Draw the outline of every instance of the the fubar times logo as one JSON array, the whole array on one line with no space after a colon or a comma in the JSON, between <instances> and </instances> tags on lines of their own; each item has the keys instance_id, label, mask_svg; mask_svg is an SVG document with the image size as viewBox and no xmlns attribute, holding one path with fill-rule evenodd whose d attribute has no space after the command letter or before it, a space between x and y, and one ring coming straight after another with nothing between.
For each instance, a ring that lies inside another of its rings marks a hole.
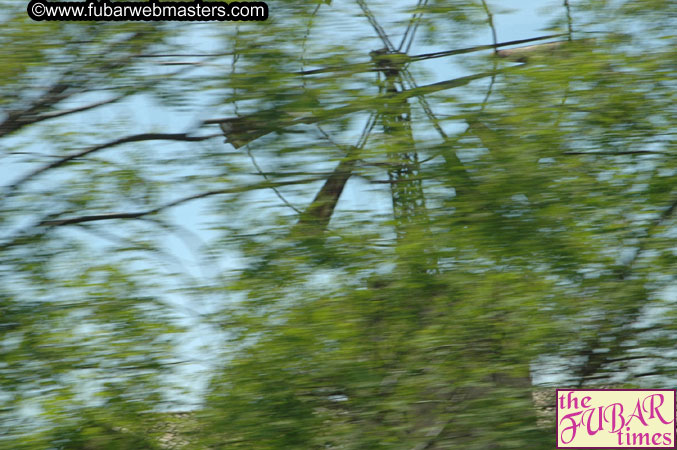
<instances>
[{"instance_id":1,"label":"the fubar times logo","mask_svg":"<svg viewBox=\"0 0 677 450\"><path fill-rule=\"evenodd\" d=\"M601 389L595 390L557 389L556 421L557 425L557 448L613 449L626 448L656 449L677 448L675 436L675 389L642 390L636 389Z\"/></svg>"}]
</instances>

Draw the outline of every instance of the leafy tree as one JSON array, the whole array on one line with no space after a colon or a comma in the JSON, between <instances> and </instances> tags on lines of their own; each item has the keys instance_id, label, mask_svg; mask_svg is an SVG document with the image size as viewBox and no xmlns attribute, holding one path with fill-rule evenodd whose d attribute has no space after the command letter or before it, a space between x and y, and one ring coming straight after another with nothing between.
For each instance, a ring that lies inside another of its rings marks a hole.
<instances>
[{"instance_id":1,"label":"leafy tree","mask_svg":"<svg viewBox=\"0 0 677 450\"><path fill-rule=\"evenodd\" d=\"M278 2L266 23L204 24L189 30L170 23L33 23L13 4L4 20L0 135L9 167L28 166L5 185L1 208L2 389L8 448L151 448L159 444L153 426L165 416L150 414L177 400L165 394L172 368L181 363L172 347L182 328L208 325L222 351L188 446L198 448L551 448L553 436L532 399L554 371L559 385L668 386L673 377L674 303L664 294L673 284L675 255L670 244L676 204L674 187L674 44L669 19L676 7L665 1L564 3L546 35L509 43L497 42L494 7L485 1L421 2L389 12L360 0L354 4ZM168 266L167 236L186 236L176 212L195 215L198 203L212 233L198 248L216 267L221 259L239 255L240 266L193 279L188 271ZM168 118L165 129L137 130L135 109L186 114L188 127ZM469 76L441 80L422 63L462 54ZM199 314L179 320L167 286L175 287ZM469 48L458 43L482 27L492 30L493 43ZM223 52L189 50L192 32L207 43L223 42ZM347 191L372 199L368 209L344 206ZM413 53L419 41L436 51ZM224 135L234 151L214 138Z\"/></svg>"}]
</instances>

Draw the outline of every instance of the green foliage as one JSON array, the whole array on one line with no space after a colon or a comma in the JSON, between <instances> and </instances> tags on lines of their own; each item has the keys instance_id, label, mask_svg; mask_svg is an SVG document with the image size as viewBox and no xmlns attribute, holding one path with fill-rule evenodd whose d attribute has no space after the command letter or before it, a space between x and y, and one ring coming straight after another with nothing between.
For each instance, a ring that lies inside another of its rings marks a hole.
<instances>
[{"instance_id":1,"label":"green foliage","mask_svg":"<svg viewBox=\"0 0 677 450\"><path fill-rule=\"evenodd\" d=\"M407 57L368 53L382 47L358 5L316 2L278 2L266 23L177 24L167 23L32 23L19 6L7 2L0 39L1 156L9 169L0 208L0 449L162 449L165 411L182 405L171 379L174 367L194 362L177 345L193 331L210 343L210 383L198 409L172 445L188 448L551 448L553 436L532 396L535 388L611 384L669 387L674 377L675 300L665 293L674 287L675 166L674 150L675 48L670 24L661 19L675 8L668 2L590 2L575 8L574 40L512 62L487 52L462 55L477 77L437 85L441 69L423 69ZM461 38L489 23L483 2L433 2L422 10L421 35L438 50L464 47ZM385 28L407 25L413 5L388 5L392 12L370 5ZM168 242L177 238L205 263L199 275L181 265L185 255ZM222 142L213 119L217 112L231 119L223 129L235 152ZM188 227L209 231L196 239ZM195 42L209 43L207 57ZM411 82L404 68L422 79Z\"/></svg>"}]
</instances>

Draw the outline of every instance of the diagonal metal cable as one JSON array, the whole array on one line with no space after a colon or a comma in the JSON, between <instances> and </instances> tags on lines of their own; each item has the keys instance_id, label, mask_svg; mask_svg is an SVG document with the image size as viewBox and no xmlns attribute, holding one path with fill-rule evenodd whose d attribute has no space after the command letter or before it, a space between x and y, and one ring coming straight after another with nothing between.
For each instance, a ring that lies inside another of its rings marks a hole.
<instances>
[{"instance_id":1,"label":"diagonal metal cable","mask_svg":"<svg viewBox=\"0 0 677 450\"><path fill-rule=\"evenodd\" d=\"M567 23L568 27L568 40L572 42L573 36L573 24L570 5L568 0L564 0L564 6L566 10Z\"/></svg>"},{"instance_id":2,"label":"diagonal metal cable","mask_svg":"<svg viewBox=\"0 0 677 450\"><path fill-rule=\"evenodd\" d=\"M448 140L448 136L441 126L438 119L432 110L428 101L424 96L419 96L418 99L424 111L436 130L444 140ZM486 0L482 0L482 4L487 16L487 21L492 33L492 46L495 54L497 53L498 49L497 33L493 19L493 15L490 10ZM496 62L494 62L493 74L492 75L488 90L481 105L480 112L484 109L491 94L496 76ZM403 69L404 78L411 86L411 88L416 88L417 86L413 77L407 69ZM410 42L410 46L413 41L413 36ZM429 160L429 158L423 161Z\"/></svg>"},{"instance_id":3,"label":"diagonal metal cable","mask_svg":"<svg viewBox=\"0 0 677 450\"><path fill-rule=\"evenodd\" d=\"M423 12L421 11L412 31L410 39L404 52L408 54L410 50L415 38L415 35L420 24L423 16ZM428 0L425 0L422 5L422 8L426 6Z\"/></svg>"},{"instance_id":4,"label":"diagonal metal cable","mask_svg":"<svg viewBox=\"0 0 677 450\"><path fill-rule=\"evenodd\" d=\"M412 32L412 36L407 46L407 50L404 50L406 54L413 41L415 32L419 22L423 14L420 10L427 4L427 0L419 0L416 9L411 18L408 24L397 51L402 51L407 40L410 32Z\"/></svg>"},{"instance_id":5,"label":"diagonal metal cable","mask_svg":"<svg viewBox=\"0 0 677 450\"><path fill-rule=\"evenodd\" d=\"M564 107L567 101L569 93L570 87L570 82L568 79L567 83L560 106L560 110L558 114L557 119L554 126L558 129L561 122L561 120L564 114ZM564 0L563 5L565 9L566 13L568 28L568 41L571 42L573 35L573 25L570 5L568 0Z\"/></svg>"},{"instance_id":6,"label":"diagonal metal cable","mask_svg":"<svg viewBox=\"0 0 677 450\"><path fill-rule=\"evenodd\" d=\"M362 149L366 143L370 134L374 127L378 117L378 113L372 112L369 117L365 125L357 142L352 149ZM327 141L328 141L338 148L345 151L345 146L338 143L319 125L317 125L317 128ZM350 153L350 149L346 152L346 153Z\"/></svg>"},{"instance_id":7,"label":"diagonal metal cable","mask_svg":"<svg viewBox=\"0 0 677 450\"><path fill-rule=\"evenodd\" d=\"M252 163L256 169L259 175L261 175L266 181L270 181L268 177L258 164L256 159L252 153L249 144L246 144L246 150L248 155ZM294 210L297 214L301 214L301 211L291 204L279 191L276 187L271 185L270 189L271 188L278 198L282 201L284 205Z\"/></svg>"},{"instance_id":8,"label":"diagonal metal cable","mask_svg":"<svg viewBox=\"0 0 677 450\"><path fill-rule=\"evenodd\" d=\"M434 113L428 101L423 94L418 96L416 96L423 110L428 118L431 122L438 133L444 140L448 139L448 135L444 131L440 125L439 120ZM419 88L413 77L408 69L404 68L402 71L403 79L409 86L409 89L414 89Z\"/></svg>"},{"instance_id":9,"label":"diagonal metal cable","mask_svg":"<svg viewBox=\"0 0 677 450\"><path fill-rule=\"evenodd\" d=\"M427 100L423 95L418 98L423 110L435 129L445 141L449 140L448 136L441 127L439 120L434 113ZM493 15L490 10L486 0L482 0L482 4L487 16L487 21L492 33L492 45L495 56L498 51L497 31L493 19ZM480 107L480 112L483 111L491 95L496 78L497 66L496 60L494 60L493 69L490 84ZM403 73L413 88L417 87L415 81L407 69ZM421 161L422 164L440 155L437 153ZM460 139L470 131L470 126L465 131L455 138Z\"/></svg>"},{"instance_id":10,"label":"diagonal metal cable","mask_svg":"<svg viewBox=\"0 0 677 450\"><path fill-rule=\"evenodd\" d=\"M380 38L386 47L390 51L394 51L395 49L393 45L387 35L384 29L379 25L371 11L364 0L357 0L358 5L360 6L365 15L377 34Z\"/></svg>"},{"instance_id":11,"label":"diagonal metal cable","mask_svg":"<svg viewBox=\"0 0 677 450\"><path fill-rule=\"evenodd\" d=\"M494 48L493 71L488 89L486 94L483 100L480 109L480 113L484 110L489 99L492 93L493 87L495 83L496 77L497 62L498 48L497 43L498 45L497 33L494 21L493 20L493 15L486 1L487 0L482 0L482 4L484 9L487 16L487 23L491 29L492 35L492 43Z\"/></svg>"},{"instance_id":12,"label":"diagonal metal cable","mask_svg":"<svg viewBox=\"0 0 677 450\"><path fill-rule=\"evenodd\" d=\"M317 230L325 230L334 213L336 207L348 180L351 176L357 157L359 151L366 142L375 122L375 115L371 114L366 124L356 146L350 146L347 151L345 157L341 159L329 177L324 180L324 184L315 196L313 200L303 213L299 215L299 220L296 226L304 228L306 233L310 230L305 227L311 225ZM321 127L318 127L321 133L325 133ZM333 144L333 142L327 133L326 136ZM343 146L336 145L340 148Z\"/></svg>"},{"instance_id":13,"label":"diagonal metal cable","mask_svg":"<svg viewBox=\"0 0 677 450\"><path fill-rule=\"evenodd\" d=\"M496 47L498 42L497 38L497 34L495 26L493 19L493 15L486 1L487 0L482 0L482 4L484 9L487 16L487 23L491 29L492 35L492 42L494 49L494 53L498 52Z\"/></svg>"},{"instance_id":14,"label":"diagonal metal cable","mask_svg":"<svg viewBox=\"0 0 677 450\"><path fill-rule=\"evenodd\" d=\"M259 175L263 177L265 181L270 181L267 175L261 168L251 150L251 149L248 143L245 148L248 156ZM277 197L281 200L283 204L299 214L301 212L287 200L276 187L271 185L271 188ZM237 69L237 63L240 55L237 51L237 38L235 41L235 49L231 65L231 77L234 75ZM239 115L237 101L234 101L234 110L236 115ZM233 94L234 98L237 98L237 88L233 87ZM236 36L239 36L239 26L236 30Z\"/></svg>"},{"instance_id":15,"label":"diagonal metal cable","mask_svg":"<svg viewBox=\"0 0 677 450\"><path fill-rule=\"evenodd\" d=\"M456 55L491 49L498 47L517 45L538 41L557 38L560 37L567 36L567 33L559 33L555 34L545 35L532 38L522 39L498 43L497 44L481 45L470 47L422 54L414 55L409 58L409 61L413 62L443 57Z\"/></svg>"},{"instance_id":16,"label":"diagonal metal cable","mask_svg":"<svg viewBox=\"0 0 677 450\"><path fill-rule=\"evenodd\" d=\"M518 45L560 37L567 36L567 32L557 34L545 35L532 38L522 39L497 43L496 45L489 44L449 50L413 55L408 57L408 62L414 62L463 54L493 49L499 47ZM373 71L375 72L379 70L373 66L373 61L349 64L340 66L332 66L296 72L295 74L305 76L334 72L355 73Z\"/></svg>"},{"instance_id":17,"label":"diagonal metal cable","mask_svg":"<svg viewBox=\"0 0 677 450\"><path fill-rule=\"evenodd\" d=\"M378 113L372 113L369 118L367 124L363 130L362 134L356 145L357 148L363 148L366 144L371 133L378 119Z\"/></svg>"}]
</instances>

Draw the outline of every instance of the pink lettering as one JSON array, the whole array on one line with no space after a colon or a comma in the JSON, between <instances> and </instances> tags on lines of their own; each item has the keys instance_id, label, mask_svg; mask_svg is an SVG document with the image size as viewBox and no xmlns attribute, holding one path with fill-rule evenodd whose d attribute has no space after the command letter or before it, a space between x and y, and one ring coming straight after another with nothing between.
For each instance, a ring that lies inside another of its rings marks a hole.
<instances>
[{"instance_id":1,"label":"pink lettering","mask_svg":"<svg viewBox=\"0 0 677 450\"><path fill-rule=\"evenodd\" d=\"M603 417L605 422L611 422L612 426L611 433L615 433L621 430L625 424L625 420L623 416L623 405L619 403L615 403L608 406L604 409ZM611 408L611 419L607 418L607 413Z\"/></svg>"},{"instance_id":2,"label":"pink lettering","mask_svg":"<svg viewBox=\"0 0 677 450\"><path fill-rule=\"evenodd\" d=\"M560 421L559 423L562 424L562 422L566 420L569 421L569 425L565 427L561 430L560 437L561 442L565 444L572 442L575 437L578 424L574 418L582 414L582 411L566 414ZM571 435L568 441L564 436L568 431Z\"/></svg>"},{"instance_id":3,"label":"pink lettering","mask_svg":"<svg viewBox=\"0 0 677 450\"><path fill-rule=\"evenodd\" d=\"M660 406L664 403L664 398L663 394L653 394L648 396L643 400L642 404L644 411L649 412L649 419L653 419L656 415L660 421L664 424L669 424L674 422L674 415L672 420L666 421L662 416L659 410ZM649 401L650 405L649 409L647 411L646 404L647 400ZM659 405L654 404L657 397L660 401Z\"/></svg>"}]
</instances>

